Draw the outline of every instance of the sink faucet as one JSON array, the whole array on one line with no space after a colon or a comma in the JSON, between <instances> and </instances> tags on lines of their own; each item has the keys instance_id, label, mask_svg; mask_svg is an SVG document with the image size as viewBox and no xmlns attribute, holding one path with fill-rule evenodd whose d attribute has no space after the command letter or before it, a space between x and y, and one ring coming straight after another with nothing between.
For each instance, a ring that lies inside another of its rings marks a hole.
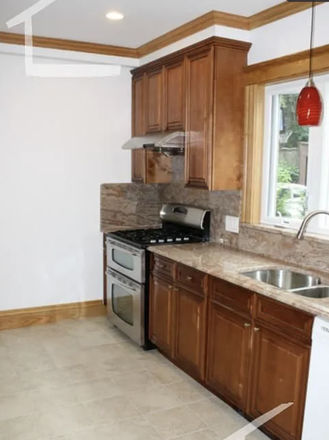
<instances>
[{"instance_id":1,"label":"sink faucet","mask_svg":"<svg viewBox=\"0 0 329 440\"><path fill-rule=\"evenodd\" d=\"M322 210L318 210L310 213L305 217L301 225L296 237L299 240L303 239L304 234L308 225L309 221L314 217L321 214L328 215L329 217L329 211Z\"/></svg>"}]
</instances>

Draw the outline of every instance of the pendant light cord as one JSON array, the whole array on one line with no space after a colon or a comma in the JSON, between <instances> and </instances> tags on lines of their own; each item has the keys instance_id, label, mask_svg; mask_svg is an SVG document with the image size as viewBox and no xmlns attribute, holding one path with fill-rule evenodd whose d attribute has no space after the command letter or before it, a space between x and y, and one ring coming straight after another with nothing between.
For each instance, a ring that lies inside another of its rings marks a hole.
<instances>
[{"instance_id":1,"label":"pendant light cord","mask_svg":"<svg viewBox=\"0 0 329 440\"><path fill-rule=\"evenodd\" d=\"M309 69L309 78L312 79L313 79L313 52L314 38L314 34L315 14L315 3L316 2L312 1L312 10L311 27L310 46L310 50Z\"/></svg>"}]
</instances>

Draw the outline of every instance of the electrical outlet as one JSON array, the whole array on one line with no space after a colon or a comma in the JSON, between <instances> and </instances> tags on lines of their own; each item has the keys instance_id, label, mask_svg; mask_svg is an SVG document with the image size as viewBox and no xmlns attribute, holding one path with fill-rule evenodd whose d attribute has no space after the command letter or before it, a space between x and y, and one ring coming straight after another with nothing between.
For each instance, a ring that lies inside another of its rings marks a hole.
<instances>
[{"instance_id":1,"label":"electrical outlet","mask_svg":"<svg viewBox=\"0 0 329 440\"><path fill-rule=\"evenodd\" d=\"M225 222L225 227L227 232L238 233L239 233L239 217L227 216L226 215Z\"/></svg>"}]
</instances>

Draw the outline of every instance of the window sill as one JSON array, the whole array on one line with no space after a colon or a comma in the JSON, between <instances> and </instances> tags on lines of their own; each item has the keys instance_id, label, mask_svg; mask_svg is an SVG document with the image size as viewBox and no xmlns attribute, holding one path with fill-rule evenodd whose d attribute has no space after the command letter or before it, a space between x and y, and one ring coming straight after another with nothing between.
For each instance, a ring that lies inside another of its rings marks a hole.
<instances>
[{"instance_id":1,"label":"window sill","mask_svg":"<svg viewBox=\"0 0 329 440\"><path fill-rule=\"evenodd\" d=\"M266 232L273 234L281 235L293 238L298 242L297 237L296 239L297 232L295 229L287 228L282 228L269 225L261 224L255 224L243 223L240 225L244 228ZM318 234L310 232L305 232L303 240L322 243L325 242L329 244L329 235Z\"/></svg>"}]
</instances>

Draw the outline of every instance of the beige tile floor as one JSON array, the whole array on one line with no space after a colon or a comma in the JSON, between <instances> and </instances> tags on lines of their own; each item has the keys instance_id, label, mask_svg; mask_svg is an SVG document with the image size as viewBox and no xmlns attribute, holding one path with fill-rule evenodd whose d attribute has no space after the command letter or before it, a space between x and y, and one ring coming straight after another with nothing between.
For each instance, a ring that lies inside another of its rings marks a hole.
<instances>
[{"instance_id":1,"label":"beige tile floor","mask_svg":"<svg viewBox=\"0 0 329 440\"><path fill-rule=\"evenodd\" d=\"M183 440L221 440L248 423L230 408L174 366L156 351L146 352L133 344L107 322L106 318L94 318L76 321L68 320L55 324L0 332L0 440L164 440L176 438ZM267 440L266 436L259 431L248 436L247 440Z\"/></svg>"}]
</instances>

